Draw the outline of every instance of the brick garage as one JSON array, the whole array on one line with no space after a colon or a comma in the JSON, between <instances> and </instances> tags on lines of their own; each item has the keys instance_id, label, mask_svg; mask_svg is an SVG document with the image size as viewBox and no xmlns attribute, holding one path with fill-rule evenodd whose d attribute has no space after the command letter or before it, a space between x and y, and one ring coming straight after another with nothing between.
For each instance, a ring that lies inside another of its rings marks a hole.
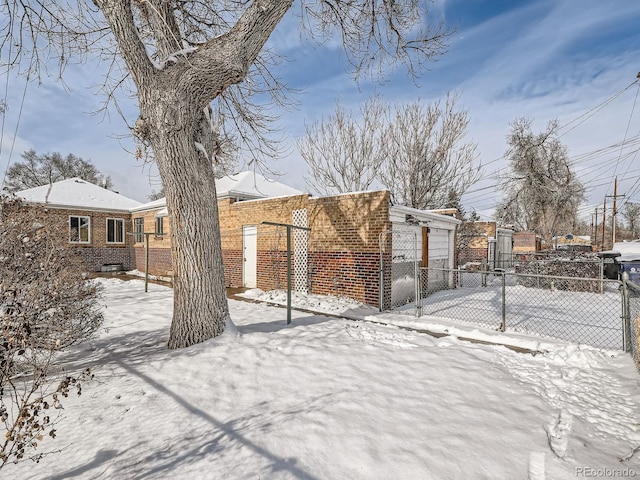
<instances>
[{"instance_id":1,"label":"brick garage","mask_svg":"<svg viewBox=\"0 0 640 480\"><path fill-rule=\"evenodd\" d=\"M377 306L379 295L379 254L378 237L381 232L390 228L389 213L389 193L384 191L315 198L306 195L246 202L225 202L219 206L221 223L226 230L223 236L223 249L225 257L236 259L233 264L226 263L226 277L231 286L243 286L242 257L242 236L231 232L241 232L242 225L257 225L257 287L266 290L286 287L286 229L263 224L264 221L286 224L294 223L292 212L306 211L308 232L307 237L306 272L298 272L293 284L298 290L302 282L311 293L342 295ZM295 245L292 266L296 269Z\"/></svg>"}]
</instances>

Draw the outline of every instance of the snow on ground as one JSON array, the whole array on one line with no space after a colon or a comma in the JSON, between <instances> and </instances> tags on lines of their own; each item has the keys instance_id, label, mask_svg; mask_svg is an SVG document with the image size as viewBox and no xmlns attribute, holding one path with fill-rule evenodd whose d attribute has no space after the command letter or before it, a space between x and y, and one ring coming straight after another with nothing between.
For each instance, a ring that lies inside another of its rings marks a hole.
<instances>
[{"instance_id":1,"label":"snow on ground","mask_svg":"<svg viewBox=\"0 0 640 480\"><path fill-rule=\"evenodd\" d=\"M631 454L640 444L638 401L640 397L639 377L628 354L563 343L548 343L539 355L518 353L501 346L470 343L453 336L438 338L392 326L294 311L292 325L286 325L286 311L280 307L230 300L231 313L239 334L227 334L187 349L169 351L166 347L172 307L172 290L152 283L146 295L141 280L104 279L106 330L98 339L70 351L67 360L78 367L93 364L97 379L83 387L83 397L64 399L64 418L57 426L57 439L42 442L42 449L64 448L62 452L48 455L38 464L27 462L3 468L5 478L65 479L70 478L113 479L199 478L252 479L566 479L598 474L599 478L640 476L640 453ZM370 314L377 321L392 320L398 316ZM514 337L513 343L526 343L525 337Z\"/></svg>"}]
</instances>

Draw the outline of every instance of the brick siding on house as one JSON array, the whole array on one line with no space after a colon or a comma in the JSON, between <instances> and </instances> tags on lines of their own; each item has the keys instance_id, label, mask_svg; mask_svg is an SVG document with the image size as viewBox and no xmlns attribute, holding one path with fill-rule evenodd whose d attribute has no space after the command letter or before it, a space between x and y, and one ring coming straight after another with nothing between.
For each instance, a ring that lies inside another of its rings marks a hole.
<instances>
[{"instance_id":1,"label":"brick siding on house","mask_svg":"<svg viewBox=\"0 0 640 480\"><path fill-rule=\"evenodd\" d=\"M166 277L172 276L173 272L171 253L170 249L171 245L169 237L171 230L170 220L168 216L163 217L163 236L155 236L156 223L156 219L155 215L160 209L150 211L133 213L129 232L134 232L135 218L144 218L144 225L143 232L153 234L149 236L149 274ZM146 254L145 237L143 234L142 242L136 242L135 235L130 235L134 250L135 269L144 272L145 270Z\"/></svg>"},{"instance_id":2,"label":"brick siding on house","mask_svg":"<svg viewBox=\"0 0 640 480\"><path fill-rule=\"evenodd\" d=\"M149 274L164 277L171 277L173 273L171 252L170 248L149 248ZM146 250L143 246L137 246L143 244L136 244L134 250L135 268L141 272L145 272Z\"/></svg>"},{"instance_id":3,"label":"brick siding on house","mask_svg":"<svg viewBox=\"0 0 640 480\"><path fill-rule=\"evenodd\" d=\"M102 265L111 264L122 264L125 269L132 269L135 265L131 249L134 240L125 233L131 230L131 214L127 212L110 212L64 209L45 207L44 211L46 216L43 220L52 224L69 225L69 216L84 216L90 218L90 243L79 243L69 242L70 246L77 248L88 269L92 271L100 271ZM124 219L125 238L123 243L107 243L107 219ZM69 229L66 229L67 235L69 235Z\"/></svg>"},{"instance_id":4,"label":"brick siding on house","mask_svg":"<svg viewBox=\"0 0 640 480\"><path fill-rule=\"evenodd\" d=\"M135 265L135 261L133 257L133 252L131 248L89 247L91 248L79 248L78 252L89 270L94 271L100 271L103 265L118 264L122 264L125 270L129 270L133 269Z\"/></svg>"},{"instance_id":5,"label":"brick siding on house","mask_svg":"<svg viewBox=\"0 0 640 480\"><path fill-rule=\"evenodd\" d=\"M218 201L221 230L222 255L225 267L225 282L228 287L241 287L243 283L243 226L257 226L257 287L266 290L286 288L286 228L264 225L264 221L292 225L292 211L303 209L307 210L308 226L311 230L308 235L308 286L312 293L342 295L373 305L378 305L379 293L379 234L391 228L389 217L389 193L384 191L347 194L330 197L312 198L305 194L286 197L236 202L229 198ZM150 266L149 273L156 275L165 275L172 270L169 238L157 239L151 236ZM145 231L153 231L156 210L142 213L134 213L133 218L144 217ZM144 271L144 244L135 244L137 269ZM165 217L165 234L170 231L169 219ZM292 255L292 265L295 265L295 255Z\"/></svg>"}]
</instances>

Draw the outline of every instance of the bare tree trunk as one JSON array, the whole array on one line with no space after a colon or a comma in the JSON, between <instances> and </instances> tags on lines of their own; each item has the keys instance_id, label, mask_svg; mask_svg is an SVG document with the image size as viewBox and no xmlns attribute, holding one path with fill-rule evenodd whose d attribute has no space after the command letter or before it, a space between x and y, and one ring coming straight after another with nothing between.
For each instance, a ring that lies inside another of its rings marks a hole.
<instances>
[{"instance_id":1,"label":"bare tree trunk","mask_svg":"<svg viewBox=\"0 0 640 480\"><path fill-rule=\"evenodd\" d=\"M156 159L165 190L172 228L170 233L174 278L174 309L168 346L173 349L192 345L221 334L229 317L225 288L214 170L210 161L194 147L194 143L200 133L197 120L202 113L195 111L190 115L183 110L170 128L163 129L160 134L151 136Z\"/></svg>"}]
</instances>

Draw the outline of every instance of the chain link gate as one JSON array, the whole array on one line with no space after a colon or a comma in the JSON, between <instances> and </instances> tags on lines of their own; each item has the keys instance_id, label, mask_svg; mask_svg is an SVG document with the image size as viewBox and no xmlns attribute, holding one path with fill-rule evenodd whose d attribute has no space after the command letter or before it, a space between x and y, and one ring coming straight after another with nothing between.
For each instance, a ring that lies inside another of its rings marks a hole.
<instances>
[{"instance_id":1,"label":"chain link gate","mask_svg":"<svg viewBox=\"0 0 640 480\"><path fill-rule=\"evenodd\" d=\"M411 226L398 230L398 229L381 232L379 236L380 260L380 303L379 307L381 311L391 310L420 316L421 304L420 271L421 251L418 247L418 237L417 232L410 230Z\"/></svg>"}]
</instances>

